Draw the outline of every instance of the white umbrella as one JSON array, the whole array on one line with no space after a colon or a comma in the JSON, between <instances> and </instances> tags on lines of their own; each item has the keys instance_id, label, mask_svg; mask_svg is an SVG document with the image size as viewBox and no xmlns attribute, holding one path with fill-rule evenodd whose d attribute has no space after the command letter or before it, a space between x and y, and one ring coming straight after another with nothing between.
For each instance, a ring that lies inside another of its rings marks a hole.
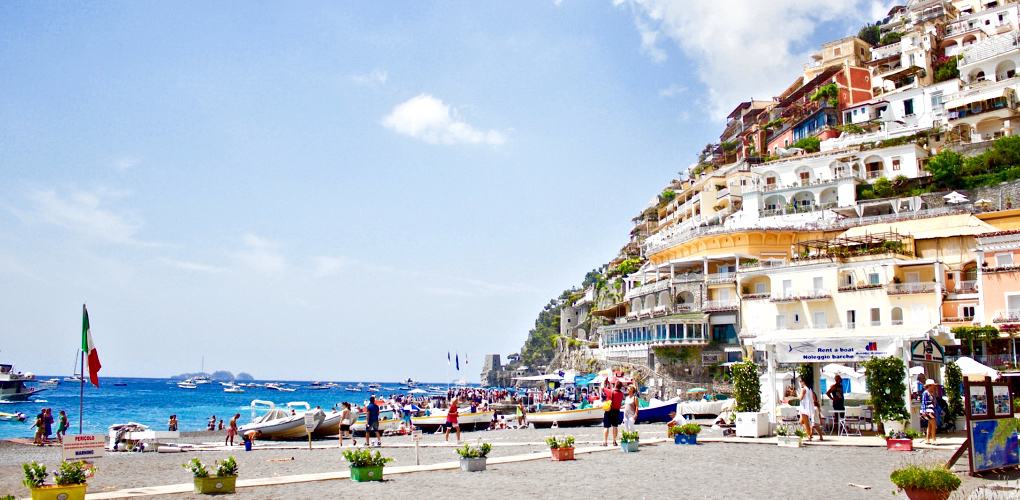
<instances>
[{"instance_id":1,"label":"white umbrella","mask_svg":"<svg viewBox=\"0 0 1020 500\"><path fill-rule=\"evenodd\" d=\"M823 366L822 371L824 375L831 376L838 375L856 377L860 375L857 372L851 368L837 363L831 363Z\"/></svg>"},{"instance_id":2,"label":"white umbrella","mask_svg":"<svg viewBox=\"0 0 1020 500\"><path fill-rule=\"evenodd\" d=\"M966 196L960 193L954 191L943 197L947 203L954 204L966 203L968 200Z\"/></svg>"},{"instance_id":3,"label":"white umbrella","mask_svg":"<svg viewBox=\"0 0 1020 500\"><path fill-rule=\"evenodd\" d=\"M924 368L920 366L914 366L909 369L909 374L912 375L916 375L924 373Z\"/></svg>"},{"instance_id":4,"label":"white umbrella","mask_svg":"<svg viewBox=\"0 0 1020 500\"><path fill-rule=\"evenodd\" d=\"M991 377L993 381L999 378L999 372L994 369L980 363L970 357L962 356L955 361L964 376L970 378L982 378L986 376Z\"/></svg>"}]
</instances>

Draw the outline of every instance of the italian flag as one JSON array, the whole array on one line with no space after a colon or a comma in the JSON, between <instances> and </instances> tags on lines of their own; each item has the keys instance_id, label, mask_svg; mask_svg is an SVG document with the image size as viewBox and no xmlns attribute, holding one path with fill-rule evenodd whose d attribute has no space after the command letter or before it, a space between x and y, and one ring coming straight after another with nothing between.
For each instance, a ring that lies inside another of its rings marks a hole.
<instances>
[{"instance_id":1,"label":"italian flag","mask_svg":"<svg viewBox=\"0 0 1020 500\"><path fill-rule=\"evenodd\" d=\"M90 381L95 387L99 387L99 382L98 373L102 367L92 338L87 309L83 303L82 343L82 347L83 357L87 356L86 363Z\"/></svg>"}]
</instances>

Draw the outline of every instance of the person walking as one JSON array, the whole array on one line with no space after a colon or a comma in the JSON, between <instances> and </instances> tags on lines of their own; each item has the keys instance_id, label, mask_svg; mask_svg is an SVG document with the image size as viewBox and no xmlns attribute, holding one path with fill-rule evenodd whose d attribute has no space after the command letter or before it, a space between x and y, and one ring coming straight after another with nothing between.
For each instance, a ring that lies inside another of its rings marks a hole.
<instances>
[{"instance_id":1,"label":"person walking","mask_svg":"<svg viewBox=\"0 0 1020 500\"><path fill-rule=\"evenodd\" d=\"M45 408L43 411L43 421L44 425L43 429L44 433L44 442L47 443L50 441L50 436L52 433L52 426L54 422L54 419L52 415L52 410L49 408Z\"/></svg>"},{"instance_id":2,"label":"person walking","mask_svg":"<svg viewBox=\"0 0 1020 500\"><path fill-rule=\"evenodd\" d=\"M937 418L936 391L937 387L933 379L927 379L924 383L924 389L921 394L921 415L922 421L926 422L925 444L935 444L937 424Z\"/></svg>"},{"instance_id":3,"label":"person walking","mask_svg":"<svg viewBox=\"0 0 1020 500\"><path fill-rule=\"evenodd\" d=\"M451 429L455 430L458 444L461 440L461 433L458 420L459 415L458 412L458 406L459 398L455 396L451 401L446 417L446 421L444 427L444 437L447 442L448 440Z\"/></svg>"},{"instance_id":4,"label":"person walking","mask_svg":"<svg viewBox=\"0 0 1020 500\"><path fill-rule=\"evenodd\" d=\"M346 434L351 433L351 439L354 446L358 445L356 439L351 432L351 427L354 423L354 419L350 404L347 402L343 402L341 406L341 412L339 428L339 446L343 448L343 441Z\"/></svg>"},{"instance_id":5,"label":"person walking","mask_svg":"<svg viewBox=\"0 0 1020 500\"><path fill-rule=\"evenodd\" d=\"M524 400L518 399L517 405L515 411L515 415L518 428L523 428L526 423L526 412L523 401Z\"/></svg>"},{"instance_id":6,"label":"person walking","mask_svg":"<svg viewBox=\"0 0 1020 500\"><path fill-rule=\"evenodd\" d=\"M69 427L68 419L64 410L59 410L58 425L56 433L56 436L59 442L62 443L62 439Z\"/></svg>"},{"instance_id":7,"label":"person walking","mask_svg":"<svg viewBox=\"0 0 1020 500\"><path fill-rule=\"evenodd\" d=\"M34 422L33 427L35 428L34 439L33 443L37 446L44 446L43 440L44 422L44 414L41 410L37 415Z\"/></svg>"},{"instance_id":8,"label":"person walking","mask_svg":"<svg viewBox=\"0 0 1020 500\"><path fill-rule=\"evenodd\" d=\"M621 420L621 409L623 402L623 394L620 389L620 384L617 382L604 390L603 399L608 407L603 417L604 439L603 446L608 446L608 438L611 427L613 438L613 447L618 445L617 438L619 430L618 428Z\"/></svg>"},{"instance_id":9,"label":"person walking","mask_svg":"<svg viewBox=\"0 0 1020 500\"><path fill-rule=\"evenodd\" d=\"M238 428L237 423L241 414L237 413L230 419L226 434L225 445L230 446L234 446L234 438L238 432Z\"/></svg>"},{"instance_id":10,"label":"person walking","mask_svg":"<svg viewBox=\"0 0 1020 500\"><path fill-rule=\"evenodd\" d=\"M371 435L374 433L376 437L376 447L381 447L381 433L379 429L379 416L380 410L374 395L369 397L369 402L366 409L367 411L366 428L365 432L366 446L371 446Z\"/></svg>"},{"instance_id":11,"label":"person walking","mask_svg":"<svg viewBox=\"0 0 1020 500\"><path fill-rule=\"evenodd\" d=\"M628 389L626 398L624 402L624 419L623 423L625 432L633 432L635 429L635 425L637 416L639 409L639 399L636 386L632 385Z\"/></svg>"},{"instance_id":12,"label":"person walking","mask_svg":"<svg viewBox=\"0 0 1020 500\"><path fill-rule=\"evenodd\" d=\"M802 378L800 380L800 390L798 396L800 400L798 410L801 425L804 429L810 442L811 438L812 440L814 427L811 422L814 417L815 405L813 392L808 386L807 381Z\"/></svg>"}]
</instances>

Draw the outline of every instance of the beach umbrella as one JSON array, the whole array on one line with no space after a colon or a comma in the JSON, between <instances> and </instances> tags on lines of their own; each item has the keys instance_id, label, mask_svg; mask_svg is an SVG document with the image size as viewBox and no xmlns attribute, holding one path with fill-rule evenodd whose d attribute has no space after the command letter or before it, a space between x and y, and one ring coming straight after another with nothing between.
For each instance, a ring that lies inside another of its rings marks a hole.
<instances>
[{"instance_id":1,"label":"beach umbrella","mask_svg":"<svg viewBox=\"0 0 1020 500\"><path fill-rule=\"evenodd\" d=\"M983 208L987 208L991 206L993 201L983 198L974 202L975 205Z\"/></svg>"},{"instance_id":2,"label":"beach umbrella","mask_svg":"<svg viewBox=\"0 0 1020 500\"><path fill-rule=\"evenodd\" d=\"M920 366L914 366L916 367L911 367L909 370L909 374L912 375L916 375L924 373L924 368Z\"/></svg>"},{"instance_id":3,"label":"beach umbrella","mask_svg":"<svg viewBox=\"0 0 1020 500\"><path fill-rule=\"evenodd\" d=\"M851 368L841 364L835 363L824 365L822 369L823 374L831 377L836 375L856 377L860 375L856 371Z\"/></svg>"},{"instance_id":4,"label":"beach umbrella","mask_svg":"<svg viewBox=\"0 0 1020 500\"><path fill-rule=\"evenodd\" d=\"M954 191L943 197L947 203L956 204L965 203L969 201L966 196L958 192Z\"/></svg>"},{"instance_id":5,"label":"beach umbrella","mask_svg":"<svg viewBox=\"0 0 1020 500\"><path fill-rule=\"evenodd\" d=\"M999 372L969 357L962 356L955 361L964 376L970 378L982 378L986 376L991 377L992 381L999 378Z\"/></svg>"}]
</instances>

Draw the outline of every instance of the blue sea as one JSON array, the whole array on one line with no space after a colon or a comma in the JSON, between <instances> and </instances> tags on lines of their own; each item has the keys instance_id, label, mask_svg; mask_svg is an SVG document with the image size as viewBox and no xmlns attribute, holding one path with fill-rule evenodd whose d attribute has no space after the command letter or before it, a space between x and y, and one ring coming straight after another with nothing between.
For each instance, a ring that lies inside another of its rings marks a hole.
<instances>
[{"instance_id":1,"label":"blue sea","mask_svg":"<svg viewBox=\"0 0 1020 500\"><path fill-rule=\"evenodd\" d=\"M224 393L220 383L202 384L192 390L178 388L175 380L143 378L101 378L99 388L85 385L83 433L106 434L110 424L135 422L147 425L156 430L165 430L170 414L177 414L180 431L205 431L210 416L215 415L226 424L235 413L241 413L240 423L248 423L251 419L250 402L254 399L273 401L279 408L292 401L304 401L327 410L344 401L361 404L369 398L370 392L348 392L341 389L347 385L355 386L358 382L335 382L342 387L330 389L308 389L311 382L293 381L281 382L284 387L295 388L296 392L284 392L258 387L245 387L245 393ZM55 419L60 409L67 413L71 425L69 433L77 433L79 417L79 383L61 381L58 386L37 394L31 402L0 402L0 411L9 413L22 412L29 418L24 423L0 421L0 438L31 437L34 432L31 426L35 416L42 408L52 408ZM405 393L397 389L400 383L392 382L379 382L384 389L377 394ZM428 385L447 387L444 384L419 384L419 388ZM51 376L37 376L37 380L46 380ZM261 384L266 381L254 381Z\"/></svg>"}]
</instances>

